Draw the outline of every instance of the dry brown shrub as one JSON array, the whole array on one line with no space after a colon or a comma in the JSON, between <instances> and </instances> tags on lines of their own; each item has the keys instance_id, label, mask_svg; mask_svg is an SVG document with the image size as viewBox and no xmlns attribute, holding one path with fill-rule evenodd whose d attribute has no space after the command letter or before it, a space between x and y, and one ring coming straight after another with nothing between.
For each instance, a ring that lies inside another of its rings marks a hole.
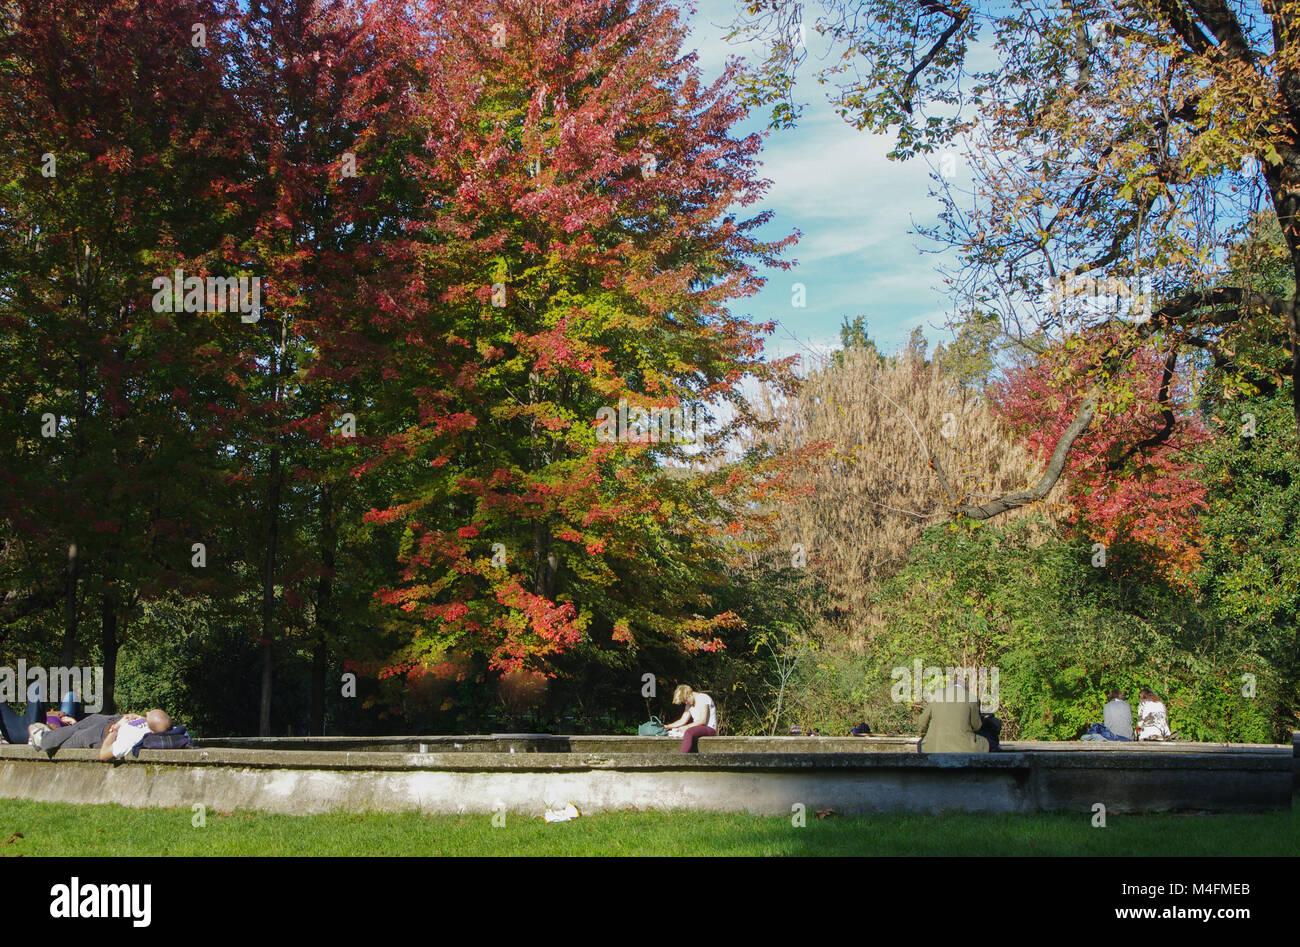
<instances>
[{"instance_id":1,"label":"dry brown shrub","mask_svg":"<svg viewBox=\"0 0 1300 947\"><path fill-rule=\"evenodd\" d=\"M777 425L771 433L757 434L749 446L781 451L822 444L819 456L789 474L799 493L775 511L783 556L798 542L806 549L806 566L825 582L844 617L857 626L869 625L869 589L902 566L925 527L950 519L951 510L963 504L978 504L1037 482L1042 470L999 423L985 398L909 352L887 360L869 348L851 348L815 361L797 394L781 399L764 392L761 404ZM1052 526L1069 511L1063 504L1066 486L1060 481L1044 502L1005 515L1011 517L1039 514ZM945 490L931 460L937 457L947 476L949 489Z\"/></svg>"}]
</instances>

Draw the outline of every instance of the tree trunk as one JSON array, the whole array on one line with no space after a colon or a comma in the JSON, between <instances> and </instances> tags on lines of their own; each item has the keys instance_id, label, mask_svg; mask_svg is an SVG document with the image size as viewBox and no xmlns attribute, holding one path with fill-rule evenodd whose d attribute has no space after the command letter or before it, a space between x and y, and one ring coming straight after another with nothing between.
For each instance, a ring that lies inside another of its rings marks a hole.
<instances>
[{"instance_id":1,"label":"tree trunk","mask_svg":"<svg viewBox=\"0 0 1300 947\"><path fill-rule=\"evenodd\" d=\"M112 714L116 712L115 693L116 663L119 649L117 599L116 591L108 587L101 598L101 647L104 672L101 713ZM60 699L63 695L54 695Z\"/></svg>"},{"instance_id":2,"label":"tree trunk","mask_svg":"<svg viewBox=\"0 0 1300 947\"><path fill-rule=\"evenodd\" d=\"M1289 303L1291 308L1289 324L1292 361L1291 376L1292 380L1293 419L1295 420L1297 445L1300 445L1300 298L1292 298ZM1296 281L1296 286L1300 288L1300 252L1297 252L1293 270Z\"/></svg>"},{"instance_id":3,"label":"tree trunk","mask_svg":"<svg viewBox=\"0 0 1300 947\"><path fill-rule=\"evenodd\" d=\"M268 532L263 583L262 622L262 671L259 722L259 736L271 736L271 711L273 676L273 628L275 597L275 558L277 547L282 479L281 458L282 432L277 429L274 448L271 454L268 505ZM274 423L281 424L280 410L282 394L279 378L287 347L287 317L281 319L279 325L279 344L273 348L270 364L273 391Z\"/></svg>"},{"instance_id":4,"label":"tree trunk","mask_svg":"<svg viewBox=\"0 0 1300 947\"><path fill-rule=\"evenodd\" d=\"M333 619L332 582L334 576L337 535L332 498L328 488L322 486L319 501L320 525L320 551L322 572L318 582L316 612L316 638L312 665L310 735L319 736L324 733L325 694L327 671L327 651L329 635L334 629Z\"/></svg>"},{"instance_id":5,"label":"tree trunk","mask_svg":"<svg viewBox=\"0 0 1300 947\"><path fill-rule=\"evenodd\" d=\"M281 481L280 468L280 450L278 446L271 454L271 479L268 502L269 508L269 530L266 551L262 597L262 666L259 727L259 736L270 736L273 658L273 629L275 598L275 558L277 545Z\"/></svg>"},{"instance_id":6,"label":"tree trunk","mask_svg":"<svg viewBox=\"0 0 1300 947\"><path fill-rule=\"evenodd\" d=\"M77 628L77 591L81 568L78 545L74 536L68 548L68 562L65 574L65 625L62 646L61 663L64 668L74 665ZM79 460L85 452L85 422L88 408L87 399L87 370L85 362L78 360L79 392L76 425L74 440L74 456Z\"/></svg>"},{"instance_id":7,"label":"tree trunk","mask_svg":"<svg viewBox=\"0 0 1300 947\"><path fill-rule=\"evenodd\" d=\"M324 736L325 702L325 690L327 678L327 650L326 635L323 627L318 626L313 658L311 685L311 714L309 736Z\"/></svg>"},{"instance_id":8,"label":"tree trunk","mask_svg":"<svg viewBox=\"0 0 1300 947\"><path fill-rule=\"evenodd\" d=\"M1300 288L1300 150L1285 147L1282 151L1283 160L1279 165L1265 164L1265 174L1271 193L1274 207L1291 257L1293 277ZM1297 438L1300 442L1300 310L1294 297L1290 302L1288 325L1292 359L1293 411ZM1300 75L1288 67L1279 78L1279 87L1291 105L1293 115L1300 109Z\"/></svg>"},{"instance_id":9,"label":"tree trunk","mask_svg":"<svg viewBox=\"0 0 1300 947\"><path fill-rule=\"evenodd\" d=\"M77 596L80 562L77 545L74 541L69 545L67 566L65 571L64 592L65 620L61 657L61 664L64 668L73 666L75 658L75 649L77 629Z\"/></svg>"},{"instance_id":10,"label":"tree trunk","mask_svg":"<svg viewBox=\"0 0 1300 947\"><path fill-rule=\"evenodd\" d=\"M555 592L558 560L553 564L551 558L552 554L551 536L548 522L539 521L534 524L533 531L534 581L534 594L553 600Z\"/></svg>"}]
</instances>

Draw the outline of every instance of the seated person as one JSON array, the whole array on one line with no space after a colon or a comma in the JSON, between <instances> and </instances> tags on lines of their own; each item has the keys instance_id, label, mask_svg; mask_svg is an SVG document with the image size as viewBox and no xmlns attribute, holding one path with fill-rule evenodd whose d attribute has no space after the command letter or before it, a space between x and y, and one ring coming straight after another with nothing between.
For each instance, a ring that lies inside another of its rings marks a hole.
<instances>
[{"instance_id":1,"label":"seated person","mask_svg":"<svg viewBox=\"0 0 1300 947\"><path fill-rule=\"evenodd\" d=\"M666 726L671 736L682 738L680 753L695 752L697 739L702 736L713 736L717 735L718 719L716 705L711 696L703 692L695 692L691 686L682 684L675 689L672 699L674 704L684 705L686 709L681 718Z\"/></svg>"},{"instance_id":2,"label":"seated person","mask_svg":"<svg viewBox=\"0 0 1300 947\"><path fill-rule=\"evenodd\" d=\"M980 732L985 725L980 715L978 702L968 701L963 689L959 687L954 690L955 700L927 703L919 723L919 731L921 736L920 751L926 753L990 753L990 740Z\"/></svg>"},{"instance_id":3,"label":"seated person","mask_svg":"<svg viewBox=\"0 0 1300 947\"><path fill-rule=\"evenodd\" d=\"M1118 689L1112 689L1108 694L1108 700L1103 709L1103 724L1092 724L1080 739L1087 741L1130 741L1134 739L1132 708Z\"/></svg>"},{"instance_id":4,"label":"seated person","mask_svg":"<svg viewBox=\"0 0 1300 947\"><path fill-rule=\"evenodd\" d=\"M1132 706L1124 699L1120 690L1112 689L1108 695L1108 700L1103 709L1103 725L1113 734L1115 739L1132 741L1134 737Z\"/></svg>"},{"instance_id":5,"label":"seated person","mask_svg":"<svg viewBox=\"0 0 1300 947\"><path fill-rule=\"evenodd\" d=\"M160 734L172 729L172 719L161 709L151 709L146 715L132 714L112 715L94 714L69 726L53 729L41 723L33 723L30 728L30 743L37 748L51 752L60 747L99 749L99 760L123 759L148 733Z\"/></svg>"},{"instance_id":6,"label":"seated person","mask_svg":"<svg viewBox=\"0 0 1300 947\"><path fill-rule=\"evenodd\" d=\"M1168 726L1165 704L1148 688L1144 688L1139 695L1140 699L1138 711L1139 728L1138 741L1159 740L1167 740L1173 736Z\"/></svg>"},{"instance_id":7,"label":"seated person","mask_svg":"<svg viewBox=\"0 0 1300 947\"><path fill-rule=\"evenodd\" d=\"M1114 688L1106 697L1106 704L1101 709L1101 727L1094 725L1087 732L1109 740L1134 740L1134 710L1119 690Z\"/></svg>"}]
</instances>

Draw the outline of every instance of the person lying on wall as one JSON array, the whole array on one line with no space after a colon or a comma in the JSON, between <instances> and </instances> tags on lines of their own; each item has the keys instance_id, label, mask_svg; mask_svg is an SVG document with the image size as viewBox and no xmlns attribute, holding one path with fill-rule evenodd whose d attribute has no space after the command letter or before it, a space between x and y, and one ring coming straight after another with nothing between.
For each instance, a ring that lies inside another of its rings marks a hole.
<instances>
[{"instance_id":1,"label":"person lying on wall","mask_svg":"<svg viewBox=\"0 0 1300 947\"><path fill-rule=\"evenodd\" d=\"M70 693L64 700L63 709L46 711L39 685L35 685L29 690L25 713L20 713L8 703L0 702L0 743L21 743L29 732L31 724L42 721L51 728L74 724L76 720L73 711L75 696Z\"/></svg>"},{"instance_id":2,"label":"person lying on wall","mask_svg":"<svg viewBox=\"0 0 1300 947\"><path fill-rule=\"evenodd\" d=\"M134 750L137 756L139 746L152 736L164 737L185 729L175 727L169 715L156 707L143 715L130 713L118 715L93 714L78 722L55 729L38 722L29 726L29 743L38 749L52 752L60 747L98 749L100 761L121 759ZM190 745L187 734L183 745Z\"/></svg>"},{"instance_id":3,"label":"person lying on wall","mask_svg":"<svg viewBox=\"0 0 1300 947\"><path fill-rule=\"evenodd\" d=\"M22 743L22 734L27 732L31 724L38 722L42 715L40 702L28 700L26 712L21 713L7 703L0 702L0 743ZM56 726L49 719L49 714L45 721L51 726ZM57 725L63 725L61 718Z\"/></svg>"}]
</instances>

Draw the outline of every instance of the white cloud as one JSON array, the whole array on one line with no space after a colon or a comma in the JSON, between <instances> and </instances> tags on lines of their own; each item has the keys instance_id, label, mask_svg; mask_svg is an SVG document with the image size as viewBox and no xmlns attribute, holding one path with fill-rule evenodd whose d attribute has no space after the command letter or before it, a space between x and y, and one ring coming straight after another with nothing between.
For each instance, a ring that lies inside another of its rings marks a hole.
<instances>
[{"instance_id":1,"label":"white cloud","mask_svg":"<svg viewBox=\"0 0 1300 947\"><path fill-rule=\"evenodd\" d=\"M759 175L773 182L759 205L745 210L773 209L775 216L762 235L774 240L797 228L804 236L786 255L799 263L791 271L768 271L769 283L755 298L734 301L732 309L758 320L776 319L800 335L836 342L843 317L866 313L872 334L882 346L901 345L917 321L928 320L945 305L934 255L922 255L917 248L931 246L912 232L914 221L924 224L934 221L939 205L931 195L930 166L924 161L894 162L885 157L893 144L889 138L854 129L835 113L825 96L826 88L810 80L819 65L815 48L805 63L796 97L808 104L796 128L770 132L765 138ZM733 0L703 0L693 18L689 46L697 47L705 74L716 75L727 57L742 50L722 40L734 16ZM802 282L807 288L807 309L791 309L791 285ZM735 133L743 134L764 129L766 114L755 114ZM775 339L769 351L788 355Z\"/></svg>"}]
</instances>

